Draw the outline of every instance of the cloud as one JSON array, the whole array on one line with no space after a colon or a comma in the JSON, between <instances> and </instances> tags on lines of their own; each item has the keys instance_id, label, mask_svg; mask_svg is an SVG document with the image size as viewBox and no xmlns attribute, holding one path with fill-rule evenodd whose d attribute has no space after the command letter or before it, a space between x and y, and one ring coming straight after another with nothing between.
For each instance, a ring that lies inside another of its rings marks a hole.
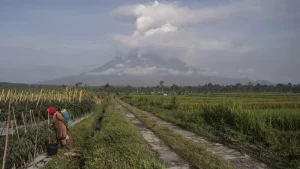
<instances>
[{"instance_id":1,"label":"cloud","mask_svg":"<svg viewBox=\"0 0 300 169\"><path fill-rule=\"evenodd\" d=\"M175 75L173 76L179 75L183 75L188 76L193 74L194 73L192 70L182 71L174 69L165 68L153 66L147 67L136 66L134 67L126 67L126 68L118 66L115 66L115 68L111 68L107 70L100 72L88 72L87 75L132 75L137 76L154 75L158 76L163 75Z\"/></svg>"},{"instance_id":2,"label":"cloud","mask_svg":"<svg viewBox=\"0 0 300 169\"><path fill-rule=\"evenodd\" d=\"M132 35L120 35L116 34L111 37L115 42L115 47L125 56L132 51L139 51L139 56L145 53L152 53L169 59L173 58L181 60L189 66L198 66L195 62L195 60L204 57L198 54L204 52L224 52L225 55L246 53L251 51L253 47L243 44L241 40L237 40L241 43L238 43L234 40L222 38L210 37L186 29L195 24L220 20L240 12L253 12L253 8L235 8L236 4L231 4L224 7L193 9L186 7L182 7L175 4L166 2L162 3L156 1L151 4L130 5L120 7L114 10L114 15L120 15L124 17L128 17L135 21L134 23L136 27Z\"/></svg>"},{"instance_id":3,"label":"cloud","mask_svg":"<svg viewBox=\"0 0 300 169\"><path fill-rule=\"evenodd\" d=\"M146 32L145 31L145 36L149 36L159 33L164 33L173 32L177 32L178 28L174 26L173 26L170 24L166 24L162 25L160 28L152 29L151 29Z\"/></svg>"},{"instance_id":4,"label":"cloud","mask_svg":"<svg viewBox=\"0 0 300 169\"><path fill-rule=\"evenodd\" d=\"M113 67L118 68L123 68L125 66L122 64L117 64Z\"/></svg>"},{"instance_id":5,"label":"cloud","mask_svg":"<svg viewBox=\"0 0 300 169\"><path fill-rule=\"evenodd\" d=\"M283 1L281 0L234 0L236 1L219 2L204 6L194 6L191 9L186 2L179 3L163 2L154 1L154 3L138 4L122 6L114 10L114 15L122 19L122 21L131 23L135 27L131 35L121 34L114 34L112 38L115 48L123 57L132 51L138 51L139 57L142 59L144 54L152 54L167 59L178 59L190 67L195 67L201 69L200 74L205 75L235 77L257 78L271 80L280 78L274 73L278 71L275 65L283 65L280 67L285 67L291 64L286 59L279 61L283 56L291 59L295 53L299 53L299 49L294 49L288 50L289 46L294 46L300 41L296 29L300 20L300 13L296 6L300 5L300 1L296 0ZM277 51L289 51L279 53ZM294 64L297 60L293 58ZM290 73L289 76L295 76ZM283 55L280 53L287 53Z\"/></svg>"}]
</instances>

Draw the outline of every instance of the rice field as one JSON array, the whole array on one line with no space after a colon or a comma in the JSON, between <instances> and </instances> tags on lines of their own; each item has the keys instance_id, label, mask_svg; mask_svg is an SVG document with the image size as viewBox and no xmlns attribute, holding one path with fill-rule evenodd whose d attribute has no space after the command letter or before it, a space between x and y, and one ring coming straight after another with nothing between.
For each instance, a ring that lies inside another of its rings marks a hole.
<instances>
[{"instance_id":1,"label":"rice field","mask_svg":"<svg viewBox=\"0 0 300 169\"><path fill-rule=\"evenodd\" d=\"M208 138L217 141L246 152L252 156L256 157L273 168L297 168L300 164L300 94L279 94L275 93L257 94L235 94L207 94L171 96L149 95L127 95L121 96L122 100L142 109L149 111L162 118L181 126L186 129L207 137Z\"/></svg>"}]
</instances>

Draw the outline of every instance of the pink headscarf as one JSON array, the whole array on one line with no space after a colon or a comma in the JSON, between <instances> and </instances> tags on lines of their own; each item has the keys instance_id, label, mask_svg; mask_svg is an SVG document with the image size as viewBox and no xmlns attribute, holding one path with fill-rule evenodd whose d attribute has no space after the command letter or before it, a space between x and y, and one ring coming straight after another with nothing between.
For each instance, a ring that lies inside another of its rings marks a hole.
<instances>
[{"instance_id":1,"label":"pink headscarf","mask_svg":"<svg viewBox=\"0 0 300 169\"><path fill-rule=\"evenodd\" d=\"M52 106L50 106L50 108L49 106L47 110L49 114L53 116L56 112L56 108Z\"/></svg>"}]
</instances>

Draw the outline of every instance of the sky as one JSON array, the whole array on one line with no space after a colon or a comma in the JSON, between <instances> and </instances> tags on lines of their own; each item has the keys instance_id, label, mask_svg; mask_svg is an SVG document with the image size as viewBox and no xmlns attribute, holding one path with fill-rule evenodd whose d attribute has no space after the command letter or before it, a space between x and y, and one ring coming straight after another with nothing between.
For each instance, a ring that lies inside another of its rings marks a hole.
<instances>
[{"instance_id":1,"label":"sky","mask_svg":"<svg viewBox=\"0 0 300 169\"><path fill-rule=\"evenodd\" d=\"M300 83L300 12L298 8L300 4L300 0L179 0L175 1L169 0L162 1L144 0L112 0L108 1L90 0L53 0L49 1L31 0L24 1L20 0L0 0L0 81L31 83L62 77L68 75L73 75L91 70L104 64L117 56L125 57L131 50L138 51L140 55L152 53L166 59L174 58L184 62L187 66L199 68L211 75L226 77L245 78L260 80L269 80L275 83L284 82Z\"/></svg>"}]
</instances>

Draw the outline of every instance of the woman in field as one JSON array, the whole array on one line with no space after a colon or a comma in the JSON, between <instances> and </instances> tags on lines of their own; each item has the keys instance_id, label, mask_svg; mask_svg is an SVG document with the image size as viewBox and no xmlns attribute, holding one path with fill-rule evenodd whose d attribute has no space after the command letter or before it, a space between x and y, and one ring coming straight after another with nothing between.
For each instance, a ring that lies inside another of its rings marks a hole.
<instances>
[{"instance_id":1,"label":"woman in field","mask_svg":"<svg viewBox=\"0 0 300 169\"><path fill-rule=\"evenodd\" d=\"M55 109L57 108L50 106L47 110L49 114L53 117L53 123L56 130L56 138L58 142L59 142L62 147L64 141L64 144L68 144L69 138L68 134L67 133L66 121L62 115Z\"/></svg>"}]
</instances>

